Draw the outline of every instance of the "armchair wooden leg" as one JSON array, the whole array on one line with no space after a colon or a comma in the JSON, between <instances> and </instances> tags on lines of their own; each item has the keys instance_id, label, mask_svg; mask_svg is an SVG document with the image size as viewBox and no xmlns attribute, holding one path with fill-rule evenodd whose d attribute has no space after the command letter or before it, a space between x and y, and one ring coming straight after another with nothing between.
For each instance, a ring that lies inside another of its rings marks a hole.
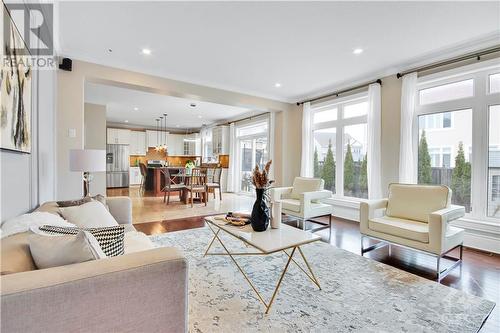
<instances>
[{"instance_id":1,"label":"armchair wooden leg","mask_svg":"<svg viewBox=\"0 0 500 333\"><path fill-rule=\"evenodd\" d=\"M169 205L170 197L170 191L168 192L167 205Z\"/></svg>"},{"instance_id":2,"label":"armchair wooden leg","mask_svg":"<svg viewBox=\"0 0 500 333\"><path fill-rule=\"evenodd\" d=\"M218 188L219 192L220 201L222 201L222 193L220 185Z\"/></svg>"},{"instance_id":3,"label":"armchair wooden leg","mask_svg":"<svg viewBox=\"0 0 500 333\"><path fill-rule=\"evenodd\" d=\"M164 204L166 201L166 196L167 192L164 192Z\"/></svg>"},{"instance_id":4,"label":"armchair wooden leg","mask_svg":"<svg viewBox=\"0 0 500 333\"><path fill-rule=\"evenodd\" d=\"M191 207L193 207L193 191L190 191L190 195Z\"/></svg>"},{"instance_id":5,"label":"armchair wooden leg","mask_svg":"<svg viewBox=\"0 0 500 333\"><path fill-rule=\"evenodd\" d=\"M215 194L216 191L215 190L217 189L213 188L213 197L215 200L216 196L216 192Z\"/></svg>"}]
</instances>

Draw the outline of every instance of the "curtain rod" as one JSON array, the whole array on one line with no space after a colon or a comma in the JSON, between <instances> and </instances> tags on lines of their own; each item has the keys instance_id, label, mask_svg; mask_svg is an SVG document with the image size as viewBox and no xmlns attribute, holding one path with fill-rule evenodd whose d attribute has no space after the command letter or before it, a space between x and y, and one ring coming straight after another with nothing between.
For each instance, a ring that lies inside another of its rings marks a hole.
<instances>
[{"instance_id":1,"label":"curtain rod","mask_svg":"<svg viewBox=\"0 0 500 333\"><path fill-rule=\"evenodd\" d=\"M481 60L481 56L482 56L498 52L500 52L500 45L497 46L477 51L473 52L457 57L445 60L418 67L402 72L396 74L397 78L400 78L407 74L414 72L420 72L429 70L468 60L475 58L477 58L478 61Z\"/></svg>"},{"instance_id":2,"label":"curtain rod","mask_svg":"<svg viewBox=\"0 0 500 333\"><path fill-rule=\"evenodd\" d=\"M248 120L259 117L265 115L270 114L270 112L266 112L256 115L249 116L238 120L227 122L222 124L218 124L215 126L221 126L230 125L232 123L237 123L243 121Z\"/></svg>"},{"instance_id":3,"label":"curtain rod","mask_svg":"<svg viewBox=\"0 0 500 333\"><path fill-rule=\"evenodd\" d=\"M300 102L296 102L297 106L301 105L307 102L312 102L326 98L334 96L338 97L339 94L341 94L352 91L367 87L368 86L375 83L382 84L382 80L381 79L377 79L377 80L369 82L352 87L341 90L334 92L321 96L307 100L302 101Z\"/></svg>"}]
</instances>

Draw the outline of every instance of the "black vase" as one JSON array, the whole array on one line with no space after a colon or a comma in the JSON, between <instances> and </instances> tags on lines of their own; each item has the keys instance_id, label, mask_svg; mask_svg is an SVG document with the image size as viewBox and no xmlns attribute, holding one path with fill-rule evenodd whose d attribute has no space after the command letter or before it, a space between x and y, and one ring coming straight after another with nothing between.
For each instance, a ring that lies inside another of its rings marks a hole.
<instances>
[{"instance_id":1,"label":"black vase","mask_svg":"<svg viewBox=\"0 0 500 333\"><path fill-rule=\"evenodd\" d=\"M264 198L264 189L256 189L257 198L253 206L251 217L251 225L254 231L258 231L258 232L266 230L269 224L270 216L269 209Z\"/></svg>"}]
</instances>

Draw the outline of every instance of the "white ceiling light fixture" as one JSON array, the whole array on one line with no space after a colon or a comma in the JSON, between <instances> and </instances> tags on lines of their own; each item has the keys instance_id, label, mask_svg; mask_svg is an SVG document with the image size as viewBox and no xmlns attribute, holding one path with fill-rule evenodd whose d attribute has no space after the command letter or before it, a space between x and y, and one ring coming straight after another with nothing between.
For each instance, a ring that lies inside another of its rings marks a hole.
<instances>
[{"instance_id":1,"label":"white ceiling light fixture","mask_svg":"<svg viewBox=\"0 0 500 333\"><path fill-rule=\"evenodd\" d=\"M125 123L128 123L130 121L128 120L124 120Z\"/></svg>"},{"instance_id":2,"label":"white ceiling light fixture","mask_svg":"<svg viewBox=\"0 0 500 333\"><path fill-rule=\"evenodd\" d=\"M353 54L358 55L362 53L363 53L364 50L361 48L356 48L353 50Z\"/></svg>"},{"instance_id":3,"label":"white ceiling light fixture","mask_svg":"<svg viewBox=\"0 0 500 333\"><path fill-rule=\"evenodd\" d=\"M278 82L273 85L277 88L280 88L281 87L281 83Z\"/></svg>"},{"instance_id":4,"label":"white ceiling light fixture","mask_svg":"<svg viewBox=\"0 0 500 333\"><path fill-rule=\"evenodd\" d=\"M202 118L202 115L200 115L196 116L200 119Z\"/></svg>"},{"instance_id":5,"label":"white ceiling light fixture","mask_svg":"<svg viewBox=\"0 0 500 333\"><path fill-rule=\"evenodd\" d=\"M150 55L151 54L151 50L147 48L143 48L142 50L142 54L146 55Z\"/></svg>"},{"instance_id":6,"label":"white ceiling light fixture","mask_svg":"<svg viewBox=\"0 0 500 333\"><path fill-rule=\"evenodd\" d=\"M197 106L196 103L191 103L190 106L194 108L195 107Z\"/></svg>"},{"instance_id":7,"label":"white ceiling light fixture","mask_svg":"<svg viewBox=\"0 0 500 333\"><path fill-rule=\"evenodd\" d=\"M181 126L178 124L177 123L176 128L179 128Z\"/></svg>"},{"instance_id":8,"label":"white ceiling light fixture","mask_svg":"<svg viewBox=\"0 0 500 333\"><path fill-rule=\"evenodd\" d=\"M134 107L133 109L134 111L138 111L140 109L138 107Z\"/></svg>"}]
</instances>

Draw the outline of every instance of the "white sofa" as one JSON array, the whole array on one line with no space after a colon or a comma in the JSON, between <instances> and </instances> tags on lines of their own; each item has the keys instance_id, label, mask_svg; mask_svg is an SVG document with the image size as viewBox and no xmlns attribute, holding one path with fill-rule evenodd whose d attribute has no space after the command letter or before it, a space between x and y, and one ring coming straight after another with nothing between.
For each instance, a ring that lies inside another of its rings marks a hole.
<instances>
[{"instance_id":1,"label":"white sofa","mask_svg":"<svg viewBox=\"0 0 500 333\"><path fill-rule=\"evenodd\" d=\"M332 192L324 189L324 180L318 178L296 177L292 187L273 188L271 195L273 202L279 201L282 205L282 213L293 217L302 222L302 227L305 231L307 220L318 217L329 216L329 222L328 226L323 226L309 230L313 232L323 229L329 228L331 233L331 218L333 211L333 206L328 204L323 203L319 200L332 197Z\"/></svg>"},{"instance_id":2,"label":"white sofa","mask_svg":"<svg viewBox=\"0 0 500 333\"><path fill-rule=\"evenodd\" d=\"M423 252L437 257L437 280L441 281L452 269L461 263L462 258L464 230L452 226L448 223L465 215L464 207L451 204L452 191L446 186L434 185L389 184L389 195L387 199L375 200L360 203L361 254L382 247L391 243ZM364 236L382 241L382 242L364 249L363 242ZM443 257L455 260L454 264L446 269L442 270L439 263ZM460 246L460 255L459 259L449 257L445 254ZM377 216L377 211L385 210L384 214Z\"/></svg>"},{"instance_id":3,"label":"white sofa","mask_svg":"<svg viewBox=\"0 0 500 333\"><path fill-rule=\"evenodd\" d=\"M187 332L188 305L188 271L187 260L179 250L165 247L155 248L145 243L132 225L132 205L129 197L113 197L106 200L110 212L119 223L125 225L125 255L75 264L44 269L37 269L34 263L29 249L27 232L15 234L4 238L0 241L1 249L0 270L6 274L0 276L0 288L1 310L0 331L6 332ZM44 203L38 210L58 214L58 207L55 202Z\"/></svg>"}]
</instances>

